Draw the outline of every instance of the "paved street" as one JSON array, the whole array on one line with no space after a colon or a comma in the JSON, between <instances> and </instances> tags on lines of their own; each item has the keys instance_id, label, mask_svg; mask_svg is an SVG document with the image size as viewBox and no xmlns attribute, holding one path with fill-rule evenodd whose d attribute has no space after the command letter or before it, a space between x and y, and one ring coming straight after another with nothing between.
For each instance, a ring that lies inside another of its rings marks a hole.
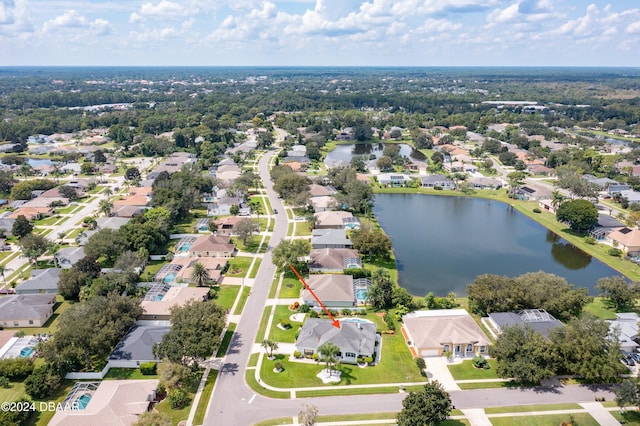
<instances>
[{"instance_id":1,"label":"paved street","mask_svg":"<svg viewBox=\"0 0 640 426\"><path fill-rule=\"evenodd\" d=\"M269 418L297 416L303 404L314 404L321 415L340 414L396 412L401 410L405 393L392 394L295 399L271 399L257 394L245 384L245 368L250 354L252 350L275 270L271 260L271 250L287 233L287 218L281 202L274 191L268 173L268 162L275 152L269 152L260 159L259 172L272 206L281 212L276 216L275 229L257 276L223 366L218 376L204 423L206 425L224 425L245 426ZM468 390L464 391L456 390L450 392L455 408L465 409L534 404L554 404L566 402L593 402L595 396L602 396L609 400L613 399L613 394L606 388L579 386L561 387L515 388Z\"/></svg>"}]
</instances>

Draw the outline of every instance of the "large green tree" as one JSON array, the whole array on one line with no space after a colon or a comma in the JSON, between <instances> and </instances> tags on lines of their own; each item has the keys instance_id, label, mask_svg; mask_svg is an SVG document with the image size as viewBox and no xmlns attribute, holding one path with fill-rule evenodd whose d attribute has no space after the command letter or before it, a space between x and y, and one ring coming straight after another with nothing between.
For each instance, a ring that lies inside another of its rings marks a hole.
<instances>
[{"instance_id":1,"label":"large green tree","mask_svg":"<svg viewBox=\"0 0 640 426\"><path fill-rule=\"evenodd\" d=\"M517 382L528 383L538 383L542 380L554 376L556 366L550 342L538 332L529 327L513 326L503 329L495 344L491 349L491 355L497 359L497 374L504 378L514 378Z\"/></svg>"},{"instance_id":2,"label":"large green tree","mask_svg":"<svg viewBox=\"0 0 640 426\"><path fill-rule=\"evenodd\" d=\"M39 234L28 234L18 240L18 244L22 252L23 256L28 258L32 263L36 264L37 260L47 252L49 248L50 242L43 236Z\"/></svg>"},{"instance_id":3,"label":"large green tree","mask_svg":"<svg viewBox=\"0 0 640 426\"><path fill-rule=\"evenodd\" d=\"M33 224L23 215L19 215L15 220L12 227L12 234L17 237L21 238L29 234L33 231Z\"/></svg>"},{"instance_id":4,"label":"large green tree","mask_svg":"<svg viewBox=\"0 0 640 426\"><path fill-rule=\"evenodd\" d=\"M111 352L117 343L134 324L138 316L142 315L142 309L139 305L139 300L112 293L105 297L98 296L86 301L74 304L59 316L55 336L43 345L43 352L46 360L61 371L72 371L76 369L83 369L87 371L92 371L96 363L100 366Z\"/></svg>"},{"instance_id":5,"label":"large green tree","mask_svg":"<svg viewBox=\"0 0 640 426\"><path fill-rule=\"evenodd\" d=\"M389 273L386 269L378 268L373 271L371 279L372 284L368 294L368 301L375 309L384 309L392 307L393 303L393 291L395 286Z\"/></svg>"},{"instance_id":6,"label":"large green tree","mask_svg":"<svg viewBox=\"0 0 640 426\"><path fill-rule=\"evenodd\" d=\"M388 258L391 248L391 241L389 237L382 232L370 229L363 229L365 228L352 232L351 237L354 249L358 250L360 253L368 255L370 259L373 257L379 257Z\"/></svg>"},{"instance_id":7,"label":"large green tree","mask_svg":"<svg viewBox=\"0 0 640 426\"><path fill-rule=\"evenodd\" d=\"M289 265L292 264L300 271L301 268L297 268L303 263L299 259L309 256L311 252L311 246L310 242L306 240L297 239L292 241L282 240L274 249L272 255L272 261L275 266L277 266L280 271L289 271Z\"/></svg>"},{"instance_id":8,"label":"large green tree","mask_svg":"<svg viewBox=\"0 0 640 426\"><path fill-rule=\"evenodd\" d=\"M595 205L590 201L582 199L575 199L563 203L558 207L556 215L557 220L568 224L575 232L583 232L590 229L598 223L598 211Z\"/></svg>"},{"instance_id":9,"label":"large green tree","mask_svg":"<svg viewBox=\"0 0 640 426\"><path fill-rule=\"evenodd\" d=\"M416 392L410 392L408 396L402 402L403 408L398 415L397 420L398 426L418 426L433 425L447 419L453 407L450 396L438 381L433 381L424 385L424 388Z\"/></svg>"},{"instance_id":10,"label":"large green tree","mask_svg":"<svg viewBox=\"0 0 640 426\"><path fill-rule=\"evenodd\" d=\"M239 220L234 227L234 233L243 244L245 247L252 239L254 234L260 231L259 222L253 219L249 218L244 218Z\"/></svg>"},{"instance_id":11,"label":"large green tree","mask_svg":"<svg viewBox=\"0 0 640 426\"><path fill-rule=\"evenodd\" d=\"M614 304L617 311L629 308L632 309L635 307L636 301L640 296L640 283L634 282L628 282L621 276L614 276L612 277L604 277L597 280L596 288L602 297L606 298Z\"/></svg>"},{"instance_id":12,"label":"large green tree","mask_svg":"<svg viewBox=\"0 0 640 426\"><path fill-rule=\"evenodd\" d=\"M171 331L164 335L162 341L154 346L154 353L161 358L167 358L172 361L188 365L195 359L203 359L212 356L220 345L220 336L225 324L226 312L212 301L201 302L192 300L185 305L171 309Z\"/></svg>"},{"instance_id":13,"label":"large green tree","mask_svg":"<svg viewBox=\"0 0 640 426\"><path fill-rule=\"evenodd\" d=\"M119 231L107 228L104 228L90 236L85 246L85 251L86 255L91 256L97 259L104 257L108 262L112 262L125 250L125 241Z\"/></svg>"}]
</instances>

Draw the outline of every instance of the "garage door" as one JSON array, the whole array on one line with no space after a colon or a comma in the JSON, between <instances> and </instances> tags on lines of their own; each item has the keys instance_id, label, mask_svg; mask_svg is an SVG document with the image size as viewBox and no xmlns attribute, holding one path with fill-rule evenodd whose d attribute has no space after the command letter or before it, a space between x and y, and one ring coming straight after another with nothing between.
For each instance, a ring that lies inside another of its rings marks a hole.
<instances>
[{"instance_id":1,"label":"garage door","mask_svg":"<svg viewBox=\"0 0 640 426\"><path fill-rule=\"evenodd\" d=\"M434 349L430 350L423 350L421 353L423 357L435 357L439 356L439 352L437 349Z\"/></svg>"}]
</instances>

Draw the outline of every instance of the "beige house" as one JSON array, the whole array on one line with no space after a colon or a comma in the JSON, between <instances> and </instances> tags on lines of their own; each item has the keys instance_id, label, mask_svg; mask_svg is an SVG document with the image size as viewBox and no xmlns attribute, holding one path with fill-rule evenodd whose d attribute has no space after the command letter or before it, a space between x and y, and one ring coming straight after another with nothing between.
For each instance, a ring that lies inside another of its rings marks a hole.
<instances>
[{"instance_id":1,"label":"beige house","mask_svg":"<svg viewBox=\"0 0 640 426\"><path fill-rule=\"evenodd\" d=\"M403 324L402 331L412 352L417 356L428 357L442 356L446 351L456 357L472 357L476 355L488 354L488 348L491 342L467 311L463 309L452 309L450 310L440 310L418 311L403 316Z\"/></svg>"},{"instance_id":2,"label":"beige house","mask_svg":"<svg viewBox=\"0 0 640 426\"><path fill-rule=\"evenodd\" d=\"M155 292L147 299L147 295L140 304L144 311L139 319L144 320L170 320L171 314L170 309L175 306L184 306L188 301L193 300L204 301L208 298L209 288L205 287L172 287L166 286L169 288L163 288L161 291Z\"/></svg>"},{"instance_id":3,"label":"beige house","mask_svg":"<svg viewBox=\"0 0 640 426\"><path fill-rule=\"evenodd\" d=\"M315 229L344 229L344 223L343 219L353 217L352 213L344 211L325 211L314 214L315 222Z\"/></svg>"},{"instance_id":4,"label":"beige house","mask_svg":"<svg viewBox=\"0 0 640 426\"><path fill-rule=\"evenodd\" d=\"M0 297L0 323L4 328L17 327L40 327L44 325L53 313L56 298L56 294L18 294Z\"/></svg>"},{"instance_id":5,"label":"beige house","mask_svg":"<svg viewBox=\"0 0 640 426\"><path fill-rule=\"evenodd\" d=\"M608 234L607 238L609 239L612 244L616 244L624 251L628 254L634 254L640 252L640 230L636 229L631 229L627 227L619 228Z\"/></svg>"},{"instance_id":6,"label":"beige house","mask_svg":"<svg viewBox=\"0 0 640 426\"><path fill-rule=\"evenodd\" d=\"M64 425L74 426L78 425L107 426L128 426L133 424L137 421L139 415L149 410L151 403L156 398L156 389L160 380L107 380L100 382L95 390L88 388L79 392L72 392L63 403L72 407L82 403L87 405L82 409L57 411L48 424L53 426ZM80 400L83 395L90 395L90 400L86 403L87 396Z\"/></svg>"},{"instance_id":7,"label":"beige house","mask_svg":"<svg viewBox=\"0 0 640 426\"><path fill-rule=\"evenodd\" d=\"M356 306L356 300L352 275L324 274L318 274L316 275L310 275L306 282L314 293L323 303L326 307L333 308L350 308ZM301 290L301 297L306 304L312 307L320 306L317 301L307 289Z\"/></svg>"},{"instance_id":8,"label":"beige house","mask_svg":"<svg viewBox=\"0 0 640 426\"><path fill-rule=\"evenodd\" d=\"M230 242L230 236L217 236L212 234L210 235L202 235L195 241L189 249L189 253L190 257L218 257L227 258L235 256L236 250L235 245Z\"/></svg>"}]
</instances>

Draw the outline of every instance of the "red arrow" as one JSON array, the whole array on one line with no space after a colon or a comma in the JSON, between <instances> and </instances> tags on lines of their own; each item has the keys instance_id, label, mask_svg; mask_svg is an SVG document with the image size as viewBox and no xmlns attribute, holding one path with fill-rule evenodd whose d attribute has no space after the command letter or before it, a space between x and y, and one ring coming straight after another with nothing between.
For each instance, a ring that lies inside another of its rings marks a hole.
<instances>
[{"instance_id":1,"label":"red arrow","mask_svg":"<svg viewBox=\"0 0 640 426\"><path fill-rule=\"evenodd\" d=\"M336 319L333 316L327 308L312 290L308 284L304 280L292 264L289 265L291 269L302 283L305 287L310 293L329 317L332 321L332 325L337 328L340 328L340 322Z\"/></svg>"}]
</instances>

